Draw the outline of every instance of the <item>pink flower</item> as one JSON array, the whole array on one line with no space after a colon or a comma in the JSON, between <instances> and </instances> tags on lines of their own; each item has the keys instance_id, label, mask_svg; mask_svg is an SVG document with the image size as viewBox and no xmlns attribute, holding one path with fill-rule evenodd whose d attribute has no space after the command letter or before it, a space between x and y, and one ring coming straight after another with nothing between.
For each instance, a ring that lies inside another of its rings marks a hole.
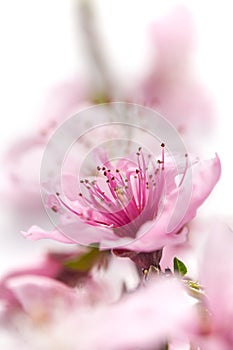
<instances>
[{"instance_id":1,"label":"pink flower","mask_svg":"<svg viewBox=\"0 0 233 350\"><path fill-rule=\"evenodd\" d=\"M84 244L99 243L102 248L122 248L136 252L151 252L162 249L165 245L176 244L184 241L188 230L185 226L196 214L198 208L208 196L219 179L221 170L220 162L217 156L213 159L202 162L197 159L190 166L188 157L184 157L186 164L178 174L176 165L166 158L164 152L164 145L162 145L162 158L158 162L139 148L137 154L127 159L121 159L116 166L106 159L104 164L97 166L99 176L93 180L87 179L81 180L81 193L78 192L76 179L71 175L65 175L63 179L64 194L59 195L51 194L48 198L48 205L61 217L60 224L53 231L47 232L35 226L31 227L28 232L24 233L30 239L50 238L68 243L80 243ZM191 170L192 172L192 190L187 198ZM176 206L178 199L180 204Z\"/></svg>"}]
</instances>

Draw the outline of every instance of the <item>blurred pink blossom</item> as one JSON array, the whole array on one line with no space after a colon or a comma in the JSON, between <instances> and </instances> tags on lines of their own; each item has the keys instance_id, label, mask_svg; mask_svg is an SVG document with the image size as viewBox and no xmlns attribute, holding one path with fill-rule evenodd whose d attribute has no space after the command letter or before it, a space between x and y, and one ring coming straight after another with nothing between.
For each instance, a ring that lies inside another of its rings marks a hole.
<instances>
[{"instance_id":1,"label":"blurred pink blossom","mask_svg":"<svg viewBox=\"0 0 233 350\"><path fill-rule=\"evenodd\" d=\"M27 344L26 349L50 349L59 345L60 348L90 350L100 349L113 350L121 350L159 346L167 339L174 336L184 338L186 325L190 320L190 301L180 283L173 279L164 279L157 278L156 282L152 282L128 295L124 295L119 301L113 303L106 298L106 293L93 303L91 295L96 293L96 286L88 289L84 298L82 289L71 289L51 279L43 277L30 276L14 278L9 283L9 287L17 298L23 309L9 320L6 332L10 344Z\"/></svg>"},{"instance_id":2,"label":"blurred pink blossom","mask_svg":"<svg viewBox=\"0 0 233 350\"><path fill-rule=\"evenodd\" d=\"M65 263L71 259L76 257L76 259L86 253L87 249L83 247L77 247L75 252L69 253L63 253L53 252L49 253L44 256L36 263L32 264L32 266L10 272L1 278L0 283L0 297L5 303L5 307L10 308L15 305L17 305L17 300L8 287L8 281L13 279L17 277L36 276L41 276L51 278L58 281L62 282L69 286L73 286L77 284L81 280L88 276L89 271L83 271L71 270L66 267Z\"/></svg>"},{"instance_id":3,"label":"blurred pink blossom","mask_svg":"<svg viewBox=\"0 0 233 350\"><path fill-rule=\"evenodd\" d=\"M46 145L49 139L59 125L66 119L72 116L80 110L90 104L86 94L86 87L77 80L73 80L62 84L51 93L43 112L39 124L35 130L30 132L30 137L29 135L15 142L9 149L3 159L5 173L2 180L1 193L14 205L27 208L31 208L40 206L40 184L39 179L41 162Z\"/></svg>"},{"instance_id":4,"label":"blurred pink blossom","mask_svg":"<svg viewBox=\"0 0 233 350\"><path fill-rule=\"evenodd\" d=\"M183 136L188 146L192 146L189 141L191 136L192 144L198 131L199 136L198 140L200 143L200 136L203 132L208 133L216 113L214 107L214 103L210 94L198 79L195 70L194 56L196 39L194 21L191 13L185 6L181 5L172 9L170 13L151 24L150 33L154 51L152 51L153 62L151 70L140 88L140 85L134 95L138 97L141 90L141 99L135 101L151 107L158 111L174 125Z\"/></svg>"},{"instance_id":5,"label":"blurred pink blossom","mask_svg":"<svg viewBox=\"0 0 233 350\"><path fill-rule=\"evenodd\" d=\"M233 332L232 328L233 316L233 304L232 300L233 290L233 260L232 256L233 238L233 232L225 225L221 223L216 223L209 227L209 234L202 253L202 259L200 263L200 282L204 289L204 296L202 300L202 306L198 307L200 320L196 330L197 334L197 344L206 350L229 350L233 348Z\"/></svg>"}]
</instances>

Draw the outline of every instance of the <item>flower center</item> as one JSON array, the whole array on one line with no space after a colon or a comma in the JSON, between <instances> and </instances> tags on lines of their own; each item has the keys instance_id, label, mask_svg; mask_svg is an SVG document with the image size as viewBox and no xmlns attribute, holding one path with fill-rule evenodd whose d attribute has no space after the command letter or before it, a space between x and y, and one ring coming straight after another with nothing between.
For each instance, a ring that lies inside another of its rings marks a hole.
<instances>
[{"instance_id":1,"label":"flower center","mask_svg":"<svg viewBox=\"0 0 233 350\"><path fill-rule=\"evenodd\" d=\"M108 227L114 229L117 235L122 237L126 236L135 237L138 230L142 224L153 219L157 216L159 205L161 201L164 188L164 149L165 145L161 143L162 151L162 159L157 161L153 160L151 154L144 154L140 147L132 159L121 159L117 167L114 167L110 161L102 166L96 166L99 176L94 180L85 179L80 181L82 192L79 193L79 203L83 209L79 212L75 211L62 200L59 198L61 203L74 214L78 215L81 219L91 225L96 226Z\"/></svg>"}]
</instances>

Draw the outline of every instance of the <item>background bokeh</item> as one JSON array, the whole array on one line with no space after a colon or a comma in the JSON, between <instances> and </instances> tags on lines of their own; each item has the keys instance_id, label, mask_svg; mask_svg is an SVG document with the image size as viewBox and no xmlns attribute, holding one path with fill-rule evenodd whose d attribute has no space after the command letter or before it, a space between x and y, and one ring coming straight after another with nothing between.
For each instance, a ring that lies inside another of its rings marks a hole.
<instances>
[{"instance_id":1,"label":"background bokeh","mask_svg":"<svg viewBox=\"0 0 233 350\"><path fill-rule=\"evenodd\" d=\"M1 118L0 139L1 154L3 155L11 143L23 135L28 135L39 121L51 90L62 82L78 77L83 80L90 72L91 62L82 32L81 18L74 0L20 0L0 0L0 41L1 45L0 64L0 114ZM233 142L232 131L232 119L233 43L232 38L233 28L232 15L233 5L230 1L196 1L190 0L187 5L193 13L198 37L195 59L198 67L197 73L212 93L216 102L217 115L212 136L203 145L202 156L208 156L217 151L222 161L223 171L221 181L203 206L200 215L212 217L221 216L228 224L232 225L232 176L233 172L232 157ZM96 18L98 33L96 40L100 42L106 62L106 67L111 73L114 81L119 90L127 84L132 84L139 79L145 70L150 59L150 47L147 34L148 25L155 18L169 10L178 1L160 1L104 0L92 0L92 4ZM29 261L49 246L59 247L59 243L49 242L33 242L25 240L20 234L20 229L26 229L32 224L41 220L33 210L26 215L21 215L20 208L14 208L3 199L0 203L0 273ZM93 74L97 74L92 66Z\"/></svg>"}]
</instances>

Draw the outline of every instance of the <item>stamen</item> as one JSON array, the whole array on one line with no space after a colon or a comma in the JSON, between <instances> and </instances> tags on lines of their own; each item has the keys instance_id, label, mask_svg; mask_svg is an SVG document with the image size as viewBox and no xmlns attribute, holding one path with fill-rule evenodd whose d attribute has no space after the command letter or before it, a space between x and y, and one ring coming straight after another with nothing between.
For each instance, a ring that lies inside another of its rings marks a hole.
<instances>
[{"instance_id":1,"label":"stamen","mask_svg":"<svg viewBox=\"0 0 233 350\"><path fill-rule=\"evenodd\" d=\"M83 220L88 221L88 224L95 226L101 226L117 228L120 236L128 235L134 237L142 224L147 221L154 219L158 211L158 205L162 191L161 186L163 187L163 176L161 170L164 170L164 149L165 145L162 142L162 160L157 161L159 165L162 164L162 167L157 167L150 153L146 157L142 151L142 147L138 147L136 165L132 170L132 165L131 160L128 164L128 168L120 169L115 169L111 165L107 168L99 164L96 168L104 178L110 192L107 196L102 189L98 180L81 179L80 182L88 192L84 195L83 191L79 193L79 200L80 206L84 208L79 212L72 208L59 197L59 201L67 209L74 214L79 216ZM85 212L88 212L88 216L86 216Z\"/></svg>"},{"instance_id":2,"label":"stamen","mask_svg":"<svg viewBox=\"0 0 233 350\"><path fill-rule=\"evenodd\" d=\"M188 154L185 154L186 162L184 172L180 182L178 186L178 187L182 187L181 186L183 182L188 169Z\"/></svg>"},{"instance_id":3,"label":"stamen","mask_svg":"<svg viewBox=\"0 0 233 350\"><path fill-rule=\"evenodd\" d=\"M161 144L162 150L162 170L164 170L164 155L165 151L164 153L165 144L163 143Z\"/></svg>"}]
</instances>

